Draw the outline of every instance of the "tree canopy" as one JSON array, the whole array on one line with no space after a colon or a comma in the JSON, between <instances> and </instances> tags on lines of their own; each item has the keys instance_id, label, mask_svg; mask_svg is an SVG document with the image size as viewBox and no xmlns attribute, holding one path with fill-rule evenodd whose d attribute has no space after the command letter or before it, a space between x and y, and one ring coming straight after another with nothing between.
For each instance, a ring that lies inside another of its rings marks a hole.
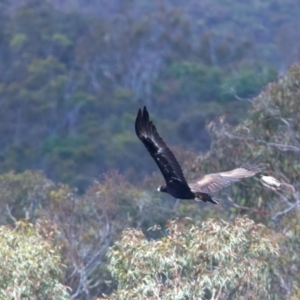
<instances>
[{"instance_id":1,"label":"tree canopy","mask_svg":"<svg viewBox=\"0 0 300 300\"><path fill-rule=\"evenodd\" d=\"M3 299L53 299L65 300L69 299L69 294L66 287L61 284L60 282L63 271L63 266L60 259L59 248L52 245L51 239L54 234L55 227L52 227L47 233L44 229L48 228L44 226L43 232L39 232L37 223L35 228L30 224L21 221L16 224L14 229L3 226L0 227L0 257L1 261L0 272L0 297Z\"/></svg>"},{"instance_id":2,"label":"tree canopy","mask_svg":"<svg viewBox=\"0 0 300 300\"><path fill-rule=\"evenodd\" d=\"M192 224L190 220L170 221L167 227L167 235L159 240L147 240L140 230L130 229L124 232L121 238L109 251L110 262L109 269L118 282L118 291L108 298L113 299L231 299L252 299L256 297L267 298L270 293L272 271L277 267L273 264L278 254L278 249L271 234L262 226L254 224L252 220L239 217L232 223L210 219L202 223L199 227Z\"/></svg>"}]
</instances>

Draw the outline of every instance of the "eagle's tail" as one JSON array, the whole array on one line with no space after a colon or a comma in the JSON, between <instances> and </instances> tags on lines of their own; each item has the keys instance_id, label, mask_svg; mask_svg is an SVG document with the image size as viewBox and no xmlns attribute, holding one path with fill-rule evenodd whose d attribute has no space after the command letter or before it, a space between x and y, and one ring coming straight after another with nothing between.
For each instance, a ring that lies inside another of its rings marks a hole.
<instances>
[{"instance_id":1,"label":"eagle's tail","mask_svg":"<svg viewBox=\"0 0 300 300\"><path fill-rule=\"evenodd\" d=\"M218 199L211 197L209 194L198 192L196 193L195 194L195 200L198 201L210 202L214 204L219 204Z\"/></svg>"}]
</instances>

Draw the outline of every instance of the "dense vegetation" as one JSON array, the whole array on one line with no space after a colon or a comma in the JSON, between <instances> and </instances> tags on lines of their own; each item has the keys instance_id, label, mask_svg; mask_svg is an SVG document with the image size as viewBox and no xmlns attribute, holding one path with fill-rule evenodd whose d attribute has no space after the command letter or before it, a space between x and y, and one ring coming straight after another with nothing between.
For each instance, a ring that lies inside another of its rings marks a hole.
<instances>
[{"instance_id":1,"label":"dense vegetation","mask_svg":"<svg viewBox=\"0 0 300 300\"><path fill-rule=\"evenodd\" d=\"M65 300L70 299L66 289L59 281L63 266L60 261L59 248L52 245L51 240L56 231L45 231L47 227L43 226L42 231L39 230L39 224L35 224L37 228L23 222L17 222L14 230L8 228L3 225L0 229L0 240L1 244L0 251L1 264L0 271L0 295L1 299L32 299L36 300L41 299Z\"/></svg>"},{"instance_id":2,"label":"dense vegetation","mask_svg":"<svg viewBox=\"0 0 300 300\"><path fill-rule=\"evenodd\" d=\"M124 232L120 241L116 243L109 253L111 260L109 267L113 276L118 279L118 291L112 295L110 299L243 299L251 299L255 296L261 298L267 298L269 294L269 288L272 271L272 265L277 255L277 246L269 240L270 236L266 234L265 229L246 218L237 218L235 222L229 223L216 221L211 219L201 224L201 228L193 225L188 225L183 221L174 221L167 225L168 236L158 241L147 241L141 231L131 229Z\"/></svg>"},{"instance_id":3,"label":"dense vegetation","mask_svg":"<svg viewBox=\"0 0 300 300\"><path fill-rule=\"evenodd\" d=\"M52 179L75 186L82 191L100 174L111 169L127 172L134 181L156 169L152 164L144 164L143 151L133 133L133 123L138 107L147 104L160 128L171 144L186 145L188 149L197 152L209 149L210 140L204 124L225 111L231 111L231 123L241 120L249 106L246 100L255 96L266 83L276 79L277 70L286 68L292 56L290 52L297 53L299 46L296 38L288 49L284 46L289 42L286 30L292 35L299 22L298 4L269 1L267 5L261 0L236 5L232 2L212 1L190 1L184 4L161 1L147 4L142 1L124 2L114 1L100 7L93 0L94 13L84 13L73 5L55 8L49 1L28 0L25 5L11 7L2 3L1 11L0 50L0 168L2 173L12 170L42 169Z\"/></svg>"},{"instance_id":4,"label":"dense vegetation","mask_svg":"<svg viewBox=\"0 0 300 300\"><path fill-rule=\"evenodd\" d=\"M54 1L29 0L25 3L0 1L0 258L0 297L14 299L94 299L98 297L116 299L189 299L267 299L300 299L299 223L300 125L300 66L295 64L286 70L289 63L298 61L299 48L300 8L297 1L257 0L245 2L209 0L200 1L118 1ZM223 200L219 206L190 202L179 202L155 191L162 179L154 163L134 134L133 124L138 109L146 103L160 132L172 147L190 180L202 173L229 169L259 154L263 154L267 165L266 172L287 185L278 190L268 189L262 185L258 177L244 181L219 195Z\"/></svg>"}]
</instances>

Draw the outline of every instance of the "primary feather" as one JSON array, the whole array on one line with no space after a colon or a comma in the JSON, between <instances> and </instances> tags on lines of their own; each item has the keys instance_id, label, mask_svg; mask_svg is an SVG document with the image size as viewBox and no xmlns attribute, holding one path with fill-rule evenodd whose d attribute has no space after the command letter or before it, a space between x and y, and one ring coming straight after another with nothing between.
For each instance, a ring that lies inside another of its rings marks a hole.
<instances>
[{"instance_id":1,"label":"primary feather","mask_svg":"<svg viewBox=\"0 0 300 300\"><path fill-rule=\"evenodd\" d=\"M176 178L176 179L186 183L182 170L174 155L160 136L157 132L156 128L153 124L149 119L149 114L145 106L143 111L139 110L135 125L136 134L146 147L150 154L153 158L157 164L164 176L167 176L168 180L170 176Z\"/></svg>"}]
</instances>

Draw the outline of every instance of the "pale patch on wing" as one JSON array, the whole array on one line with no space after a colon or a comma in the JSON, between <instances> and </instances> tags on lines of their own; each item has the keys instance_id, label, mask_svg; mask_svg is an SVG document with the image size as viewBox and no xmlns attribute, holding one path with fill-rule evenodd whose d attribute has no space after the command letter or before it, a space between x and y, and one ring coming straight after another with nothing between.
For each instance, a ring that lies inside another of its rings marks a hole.
<instances>
[{"instance_id":1,"label":"pale patch on wing","mask_svg":"<svg viewBox=\"0 0 300 300\"><path fill-rule=\"evenodd\" d=\"M242 168L238 168L230 171L217 173L224 177L228 177L240 179L238 178L244 178L253 176L257 173L253 171L252 171Z\"/></svg>"},{"instance_id":2,"label":"pale patch on wing","mask_svg":"<svg viewBox=\"0 0 300 300\"><path fill-rule=\"evenodd\" d=\"M205 175L199 179L194 182L190 184L190 186L193 192L197 192L195 191L206 193L210 193L218 191L230 185L235 182L240 181L237 178L223 177L218 173L214 174L211 174Z\"/></svg>"}]
</instances>

